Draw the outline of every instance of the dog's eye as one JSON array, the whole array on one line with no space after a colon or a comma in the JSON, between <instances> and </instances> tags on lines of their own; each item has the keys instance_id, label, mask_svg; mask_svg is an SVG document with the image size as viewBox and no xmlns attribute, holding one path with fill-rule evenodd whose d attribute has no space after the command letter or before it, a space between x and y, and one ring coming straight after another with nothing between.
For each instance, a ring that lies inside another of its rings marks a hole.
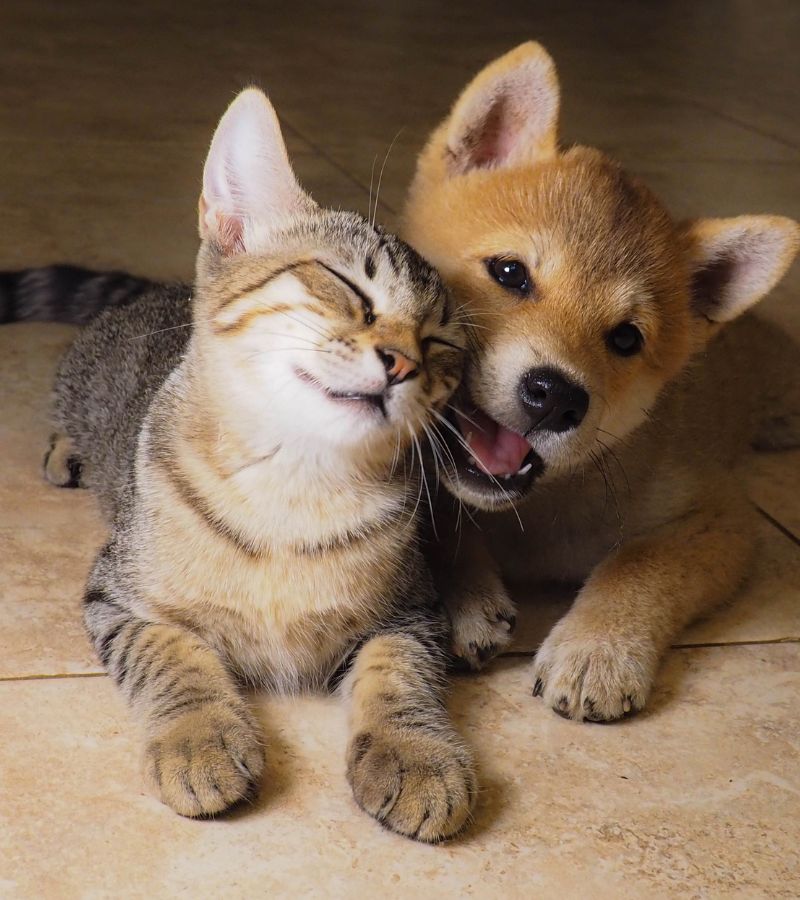
<instances>
[{"instance_id":1,"label":"dog's eye","mask_svg":"<svg viewBox=\"0 0 800 900\"><path fill-rule=\"evenodd\" d=\"M521 261L511 258L498 257L487 260L486 264L489 273L498 283L507 288L523 294L529 293L531 287L529 274L525 265Z\"/></svg>"},{"instance_id":2,"label":"dog's eye","mask_svg":"<svg viewBox=\"0 0 800 900\"><path fill-rule=\"evenodd\" d=\"M639 352L643 344L643 336L637 327L631 323L622 323L607 334L607 343L610 349L615 353L621 356L631 356Z\"/></svg>"}]
</instances>

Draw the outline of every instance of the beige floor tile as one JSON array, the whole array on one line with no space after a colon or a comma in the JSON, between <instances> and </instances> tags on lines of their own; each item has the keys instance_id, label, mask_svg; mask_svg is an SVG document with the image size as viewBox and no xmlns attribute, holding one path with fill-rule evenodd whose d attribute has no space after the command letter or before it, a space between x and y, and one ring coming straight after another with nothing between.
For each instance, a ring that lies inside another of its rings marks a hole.
<instances>
[{"instance_id":1,"label":"beige floor tile","mask_svg":"<svg viewBox=\"0 0 800 900\"><path fill-rule=\"evenodd\" d=\"M52 536L56 538L58 529L70 529L61 533L80 540L98 535L98 521L94 503L88 493L80 490L57 489L43 480L42 465L52 429L50 414L50 392L58 361L78 331L70 326L38 323L5 325L0 328L0 380L3 390L0 406L0 444L9 463L0 472L0 529L25 528L52 528Z\"/></svg>"},{"instance_id":2,"label":"beige floor tile","mask_svg":"<svg viewBox=\"0 0 800 900\"><path fill-rule=\"evenodd\" d=\"M756 503L800 541L800 449L782 453L770 454L757 454L753 457L748 477L750 484L750 495Z\"/></svg>"},{"instance_id":3,"label":"beige floor tile","mask_svg":"<svg viewBox=\"0 0 800 900\"><path fill-rule=\"evenodd\" d=\"M191 280L198 246L196 214L204 157L217 118L225 107L221 106L209 118L202 136L193 142L73 140L60 142L0 141L0 191L4 204L4 234L13 235L0 249L2 267L8 269L53 262L75 262L100 268L119 268L156 278ZM298 179L322 205L367 209L368 195L347 176L319 156L301 139L292 134L287 142Z\"/></svg>"},{"instance_id":4,"label":"beige floor tile","mask_svg":"<svg viewBox=\"0 0 800 900\"><path fill-rule=\"evenodd\" d=\"M686 630L677 640L678 644L731 643L743 641L765 641L800 638L800 547L768 523L760 523L761 545L753 571L737 595L728 604Z\"/></svg>"},{"instance_id":5,"label":"beige floor tile","mask_svg":"<svg viewBox=\"0 0 800 900\"><path fill-rule=\"evenodd\" d=\"M473 829L459 841L437 847L420 846L384 832L354 807L343 775L345 716L334 697L262 701L268 756L266 783L255 807L211 823L180 819L144 792L136 765L138 748L120 700L106 679L2 683L2 697L0 894L16 898L301 896L337 897L488 896L528 897L791 896L800 890L796 853L800 834L800 784L796 762L800 724L800 646L686 650L672 655L649 713L620 726L599 727L565 722L529 697L524 668L512 660L489 676L458 680L452 704L459 727L477 751L483 787Z\"/></svg>"},{"instance_id":6,"label":"beige floor tile","mask_svg":"<svg viewBox=\"0 0 800 900\"><path fill-rule=\"evenodd\" d=\"M755 169L764 164L798 163L798 151L778 140L765 136L712 111L703 109L691 102L660 94L654 87L631 86L626 89L616 85L606 90L600 102L596 98L579 94L575 97L564 94L563 134L567 140L597 146L629 166L640 160L664 160L679 168L681 163L696 161L723 161L745 163Z\"/></svg>"},{"instance_id":7,"label":"beige floor tile","mask_svg":"<svg viewBox=\"0 0 800 900\"><path fill-rule=\"evenodd\" d=\"M40 467L50 431L48 420L49 390L57 360L75 333L67 326L43 325L11 325L0 328L0 382L4 389L0 406L0 445L5 463L0 473L0 557L3 561L0 595L0 677L98 671L98 664L84 634L80 606L85 580L93 556L102 543L104 531L92 497L85 491L57 489L44 481Z\"/></svg>"},{"instance_id":8,"label":"beige floor tile","mask_svg":"<svg viewBox=\"0 0 800 900\"><path fill-rule=\"evenodd\" d=\"M0 678L99 672L101 668L84 630L81 607L85 582L94 554L101 544L101 532L96 535L80 533L80 516L70 526L59 529L52 526L48 529L30 528L0 529L0 555L3 560L3 585L0 603Z\"/></svg>"},{"instance_id":9,"label":"beige floor tile","mask_svg":"<svg viewBox=\"0 0 800 900\"><path fill-rule=\"evenodd\" d=\"M689 627L675 640L678 645L772 641L800 638L800 549L793 540L768 523L761 520L758 525L762 546L754 570L743 587L729 604L710 614L708 618ZM538 590L514 587L512 591L519 608L517 629L511 652L530 654L535 651L558 619L568 611L574 595L567 587L545 586Z\"/></svg>"}]
</instances>

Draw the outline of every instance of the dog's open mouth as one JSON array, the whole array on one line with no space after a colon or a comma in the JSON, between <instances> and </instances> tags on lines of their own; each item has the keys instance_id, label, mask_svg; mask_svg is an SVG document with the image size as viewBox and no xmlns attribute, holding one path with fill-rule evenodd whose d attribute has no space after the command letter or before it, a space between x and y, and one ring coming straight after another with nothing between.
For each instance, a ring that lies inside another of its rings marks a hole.
<instances>
[{"instance_id":1,"label":"dog's open mouth","mask_svg":"<svg viewBox=\"0 0 800 900\"><path fill-rule=\"evenodd\" d=\"M450 420L463 439L463 443L454 437L448 443L456 463L456 475L484 493L517 496L524 495L544 469L543 461L531 447L522 435L502 425L476 406L467 398L462 396L458 404L458 409L454 408Z\"/></svg>"}]
</instances>

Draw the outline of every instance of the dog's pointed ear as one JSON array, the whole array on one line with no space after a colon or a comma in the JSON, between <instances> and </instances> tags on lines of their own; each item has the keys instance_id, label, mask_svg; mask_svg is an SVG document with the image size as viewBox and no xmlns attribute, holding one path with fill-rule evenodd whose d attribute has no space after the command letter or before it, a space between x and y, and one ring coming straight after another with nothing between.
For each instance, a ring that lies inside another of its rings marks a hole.
<instances>
[{"instance_id":1,"label":"dog's pointed ear","mask_svg":"<svg viewBox=\"0 0 800 900\"><path fill-rule=\"evenodd\" d=\"M248 88L240 93L230 105L217 126L204 168L202 192L199 203L199 228L201 239L209 238L224 255L255 250L256 235L278 224L295 213L313 206L313 202L298 184L291 167L276 114L265 94L257 88Z\"/></svg>"},{"instance_id":2,"label":"dog's pointed ear","mask_svg":"<svg viewBox=\"0 0 800 900\"><path fill-rule=\"evenodd\" d=\"M724 323L737 317L765 296L781 279L800 248L800 226L790 218L766 216L743 216L726 219L701 219L688 223L686 231L689 241L692 270L692 307L694 312L713 323Z\"/></svg>"},{"instance_id":3,"label":"dog's pointed ear","mask_svg":"<svg viewBox=\"0 0 800 900\"><path fill-rule=\"evenodd\" d=\"M452 174L463 174L476 168L496 168L548 158L555 155L559 106L559 85L554 62L545 49L537 42L527 42L494 61L481 71L460 95L444 127L448 170Z\"/></svg>"}]
</instances>

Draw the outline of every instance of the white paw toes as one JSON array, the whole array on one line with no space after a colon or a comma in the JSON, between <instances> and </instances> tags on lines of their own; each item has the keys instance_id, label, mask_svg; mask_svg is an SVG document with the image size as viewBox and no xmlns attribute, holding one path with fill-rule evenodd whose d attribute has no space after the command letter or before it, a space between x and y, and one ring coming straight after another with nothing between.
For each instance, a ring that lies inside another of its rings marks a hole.
<instances>
[{"instance_id":1,"label":"white paw toes","mask_svg":"<svg viewBox=\"0 0 800 900\"><path fill-rule=\"evenodd\" d=\"M493 658L507 648L511 641L516 624L516 610L514 605L503 591L483 594L475 594L465 598L452 614L452 653L471 670L480 670Z\"/></svg>"},{"instance_id":2,"label":"white paw toes","mask_svg":"<svg viewBox=\"0 0 800 900\"><path fill-rule=\"evenodd\" d=\"M575 637L559 633L558 626L538 651L534 661L534 696L538 696L559 715L580 721L609 722L637 712L644 707L652 683L657 655L649 644L606 637Z\"/></svg>"}]
</instances>

